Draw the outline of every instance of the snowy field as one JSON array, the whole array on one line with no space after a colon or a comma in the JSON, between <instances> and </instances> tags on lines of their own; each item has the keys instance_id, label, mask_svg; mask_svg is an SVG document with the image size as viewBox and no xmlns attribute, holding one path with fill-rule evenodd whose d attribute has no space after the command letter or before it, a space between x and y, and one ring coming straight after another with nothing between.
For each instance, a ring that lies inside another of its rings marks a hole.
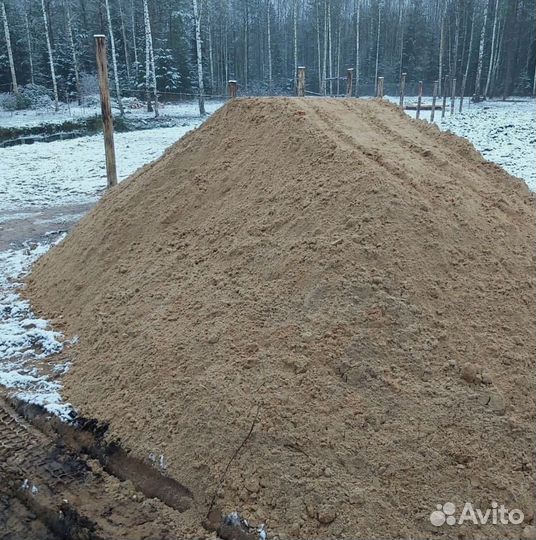
<instances>
[{"instance_id":1,"label":"snowy field","mask_svg":"<svg viewBox=\"0 0 536 540\"><path fill-rule=\"evenodd\" d=\"M436 111L434 121L443 130L452 132L471 141L485 158L500 165L511 174L524 180L532 191L536 190L536 159L535 155L536 133L536 103L535 99L520 100L515 102L501 101L491 101L475 104L466 99L462 114L458 112L458 99L456 102L455 113L450 115L450 99L445 117L441 119L441 111ZM420 119L430 120L431 111L421 111ZM417 111L406 111L411 117L415 117ZM422 103L431 105L431 99L427 98Z\"/></svg>"},{"instance_id":2,"label":"snowy field","mask_svg":"<svg viewBox=\"0 0 536 540\"><path fill-rule=\"evenodd\" d=\"M69 367L68 361L61 364L48 363L43 360L64 348L63 337L49 328L47 322L35 317L29 305L17 293L22 276L34 261L55 242L62 240L61 231L35 237L35 231L60 223L65 208L71 208L70 223L82 216L80 205L96 201L106 184L102 135L69 140L0 149L0 246L8 244L8 249L0 252L0 384L19 397L44 406L67 420L73 409L61 400L61 376ZM486 158L501 165L512 174L523 178L532 189L536 189L536 175L534 149L536 136L536 121L534 115L534 99L515 102L488 102L475 105L467 102L463 114L448 112L443 120L440 112L436 113L436 121L441 129L449 130L470 140ZM196 115L196 104L184 106L173 114L189 117L184 126L116 134L116 148L119 179L124 179L141 166L159 157L167 147L175 142L188 131L200 125L203 120ZM30 125L47 120L50 113L11 114L0 116L0 125ZM21 230L21 224L30 219L32 226ZM19 241L11 246L5 240L17 237ZM421 118L429 119L430 111L422 111ZM213 111L222 104L212 103L209 110ZM56 115L52 120L65 121ZM415 111L407 111L410 116L415 116ZM46 208L55 220L45 213Z\"/></svg>"},{"instance_id":3,"label":"snowy field","mask_svg":"<svg viewBox=\"0 0 536 540\"><path fill-rule=\"evenodd\" d=\"M5 387L14 396L29 402L44 406L48 411L66 420L70 419L72 409L70 405L64 402L60 394L61 387L60 378L69 368L69 362L46 364L42 360L61 351L64 345L62 335L49 328L48 322L35 316L28 302L20 297L18 291L22 285L20 281L36 259L47 251L52 244L62 240L62 235L52 234L42 243L29 243L24 247L0 252L0 385Z\"/></svg>"},{"instance_id":4,"label":"snowy field","mask_svg":"<svg viewBox=\"0 0 536 540\"><path fill-rule=\"evenodd\" d=\"M0 148L0 224L3 210L19 210L31 208L93 202L106 186L106 176L103 139L101 134L68 140ZM165 109L173 107L176 116L187 118L182 126L177 127L153 129L115 134L116 154L119 180L125 179L140 167L158 158L164 150L189 131L199 126L202 122L197 109L197 104L186 103L179 109L177 105L169 106ZM34 112L11 117L11 121L17 118L21 122L32 122L39 113ZM211 102L206 104L208 112L214 112L223 102ZM0 126L4 125L0 117Z\"/></svg>"},{"instance_id":5,"label":"snowy field","mask_svg":"<svg viewBox=\"0 0 536 540\"><path fill-rule=\"evenodd\" d=\"M17 127L32 127L42 124L59 124L71 120L90 117L100 114L100 107L97 95L91 99L91 105L83 106L61 104L59 112L55 112L53 108L42 110L0 111L0 127L12 128ZM188 119L194 119L199 118L198 104L195 100L191 102L165 103L159 103L159 115ZM129 107L128 99L125 99L125 114L127 118L154 118L154 113L148 113L141 102L136 102L136 108ZM222 105L222 101L210 100L205 103L207 112L212 113ZM114 116L119 114L119 110L114 107L113 112Z\"/></svg>"}]
</instances>

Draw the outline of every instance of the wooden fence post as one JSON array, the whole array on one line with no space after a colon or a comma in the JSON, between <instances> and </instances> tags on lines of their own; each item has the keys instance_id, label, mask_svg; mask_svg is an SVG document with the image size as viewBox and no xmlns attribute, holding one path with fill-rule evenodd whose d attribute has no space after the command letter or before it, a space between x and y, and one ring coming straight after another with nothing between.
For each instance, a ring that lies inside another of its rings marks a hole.
<instances>
[{"instance_id":1,"label":"wooden fence post","mask_svg":"<svg viewBox=\"0 0 536 540\"><path fill-rule=\"evenodd\" d=\"M444 118L446 113L446 108L447 96L449 84L449 75L446 75L445 78L443 88L443 93L442 110L441 117Z\"/></svg>"},{"instance_id":2,"label":"wooden fence post","mask_svg":"<svg viewBox=\"0 0 536 540\"><path fill-rule=\"evenodd\" d=\"M457 79L455 78L452 79L451 98L451 104L450 113L451 115L454 114L455 104L456 83Z\"/></svg>"},{"instance_id":3,"label":"wooden fence post","mask_svg":"<svg viewBox=\"0 0 536 540\"><path fill-rule=\"evenodd\" d=\"M237 81L235 80L229 80L228 83L228 95L230 99L236 98L237 94Z\"/></svg>"},{"instance_id":4,"label":"wooden fence post","mask_svg":"<svg viewBox=\"0 0 536 540\"><path fill-rule=\"evenodd\" d=\"M305 69L307 69L303 66L299 66L297 69L297 93L298 97L304 97L305 95Z\"/></svg>"},{"instance_id":5,"label":"wooden fence post","mask_svg":"<svg viewBox=\"0 0 536 540\"><path fill-rule=\"evenodd\" d=\"M377 86L377 97L381 99L383 99L384 93L384 77L378 77Z\"/></svg>"},{"instance_id":6,"label":"wooden fence post","mask_svg":"<svg viewBox=\"0 0 536 540\"><path fill-rule=\"evenodd\" d=\"M439 81L435 81L433 85L433 91L432 106L431 113L430 122L434 122L435 112L436 103L437 97Z\"/></svg>"},{"instance_id":7,"label":"wooden fence post","mask_svg":"<svg viewBox=\"0 0 536 540\"><path fill-rule=\"evenodd\" d=\"M352 68L348 68L347 71L347 82L346 93L346 97L351 97L352 95L353 77L353 73L354 69Z\"/></svg>"},{"instance_id":8,"label":"wooden fence post","mask_svg":"<svg viewBox=\"0 0 536 540\"><path fill-rule=\"evenodd\" d=\"M114 141L114 133L112 112L110 98L106 49L106 37L103 35L94 35L96 46L96 57L98 72L103 127L106 159L107 184L108 188L117 185L117 175Z\"/></svg>"},{"instance_id":9,"label":"wooden fence post","mask_svg":"<svg viewBox=\"0 0 536 540\"><path fill-rule=\"evenodd\" d=\"M460 90L459 110L460 113L462 113L463 107L464 98L464 94L466 83L466 78L464 74Z\"/></svg>"},{"instance_id":10,"label":"wooden fence post","mask_svg":"<svg viewBox=\"0 0 536 540\"><path fill-rule=\"evenodd\" d=\"M403 73L401 74L400 87L400 97L399 104L400 108L404 108L405 89L406 83L406 79L407 73Z\"/></svg>"},{"instance_id":11,"label":"wooden fence post","mask_svg":"<svg viewBox=\"0 0 536 540\"><path fill-rule=\"evenodd\" d=\"M420 115L422 101L423 89L423 81L419 81L418 92L418 97L416 114L416 118L419 119Z\"/></svg>"}]
</instances>

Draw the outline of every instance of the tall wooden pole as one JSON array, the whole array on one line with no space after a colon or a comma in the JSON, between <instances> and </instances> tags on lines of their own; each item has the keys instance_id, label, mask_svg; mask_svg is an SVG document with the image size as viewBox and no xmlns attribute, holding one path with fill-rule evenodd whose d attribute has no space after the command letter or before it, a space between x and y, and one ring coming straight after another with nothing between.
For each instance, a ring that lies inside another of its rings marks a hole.
<instances>
[{"instance_id":1,"label":"tall wooden pole","mask_svg":"<svg viewBox=\"0 0 536 540\"><path fill-rule=\"evenodd\" d=\"M436 102L437 99L439 82L435 80L433 87L433 91L432 108L431 112L430 123L434 121L435 114Z\"/></svg>"},{"instance_id":2,"label":"tall wooden pole","mask_svg":"<svg viewBox=\"0 0 536 540\"><path fill-rule=\"evenodd\" d=\"M423 89L423 81L419 81L418 92L418 97L416 114L416 118L419 119L420 115L422 101Z\"/></svg>"},{"instance_id":3,"label":"tall wooden pole","mask_svg":"<svg viewBox=\"0 0 536 540\"><path fill-rule=\"evenodd\" d=\"M455 106L455 101L456 85L457 79L453 77L452 81L451 90L451 100L450 115L454 114Z\"/></svg>"},{"instance_id":4,"label":"tall wooden pole","mask_svg":"<svg viewBox=\"0 0 536 540\"><path fill-rule=\"evenodd\" d=\"M306 68L300 65L297 69L297 93L298 97L304 97L305 95L305 70Z\"/></svg>"},{"instance_id":5,"label":"tall wooden pole","mask_svg":"<svg viewBox=\"0 0 536 540\"><path fill-rule=\"evenodd\" d=\"M353 76L354 69L352 68L348 68L347 71L347 80L346 97L350 97L352 96Z\"/></svg>"},{"instance_id":6,"label":"tall wooden pole","mask_svg":"<svg viewBox=\"0 0 536 540\"><path fill-rule=\"evenodd\" d=\"M446 75L444 80L443 91L443 97L442 106L441 117L444 118L446 113L446 108L447 98L449 83L449 75Z\"/></svg>"},{"instance_id":7,"label":"tall wooden pole","mask_svg":"<svg viewBox=\"0 0 536 540\"><path fill-rule=\"evenodd\" d=\"M106 160L107 182L108 188L117 185L117 175L114 141L114 134L112 112L110 98L106 49L106 39L104 35L95 35L96 51L96 57L98 72L104 137Z\"/></svg>"},{"instance_id":8,"label":"tall wooden pole","mask_svg":"<svg viewBox=\"0 0 536 540\"><path fill-rule=\"evenodd\" d=\"M405 93L406 79L407 73L403 73L401 74L400 87L400 95L399 104L400 108L404 109L404 101Z\"/></svg>"}]
</instances>

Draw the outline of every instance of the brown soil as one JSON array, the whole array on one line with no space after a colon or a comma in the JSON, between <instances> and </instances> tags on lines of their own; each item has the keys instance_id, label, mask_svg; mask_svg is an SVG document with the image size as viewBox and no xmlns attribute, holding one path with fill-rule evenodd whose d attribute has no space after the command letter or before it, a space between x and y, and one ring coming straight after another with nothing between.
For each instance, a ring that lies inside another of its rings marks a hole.
<instances>
[{"instance_id":1,"label":"brown soil","mask_svg":"<svg viewBox=\"0 0 536 540\"><path fill-rule=\"evenodd\" d=\"M176 523L178 536L204 535L201 525L215 493L218 510L236 511L287 538L453 538L517 538L534 516L535 357L534 200L525 184L483 159L468 142L409 118L389 104L373 101L313 99L246 99L233 101L153 163L107 194L64 241L38 262L30 278L28 292L36 308L81 342L71 351L74 367L66 377L67 398L84 414L110 422L110 431L138 456L165 455L167 473L192 492L195 502ZM525 511L525 525L432 527L429 513L446 500L461 506L466 500L485 510L494 501Z\"/></svg>"}]
</instances>

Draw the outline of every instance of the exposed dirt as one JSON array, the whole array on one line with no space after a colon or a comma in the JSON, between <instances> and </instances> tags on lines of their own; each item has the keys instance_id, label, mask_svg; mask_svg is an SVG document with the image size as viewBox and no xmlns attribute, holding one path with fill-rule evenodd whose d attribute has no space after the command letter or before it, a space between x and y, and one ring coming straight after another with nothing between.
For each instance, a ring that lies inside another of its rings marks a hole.
<instances>
[{"instance_id":1,"label":"exposed dirt","mask_svg":"<svg viewBox=\"0 0 536 540\"><path fill-rule=\"evenodd\" d=\"M180 513L138 485L140 475L154 474L164 484L166 479L155 469L140 463L136 469L126 469L126 474L110 475L105 470L124 473L125 455L105 451L104 446L97 450L98 444L92 432L60 424L38 408L11 404L0 398L0 538L14 540L46 540L56 538L88 540L114 539L176 538L176 534L170 534L173 529L174 514Z\"/></svg>"},{"instance_id":2,"label":"exposed dirt","mask_svg":"<svg viewBox=\"0 0 536 540\"><path fill-rule=\"evenodd\" d=\"M486 510L493 500L524 511L527 525L534 518L535 358L534 199L524 184L483 159L468 142L411 119L391 105L374 101L311 99L246 99L233 101L165 154L105 196L64 241L38 262L28 282L28 295L40 312L56 321L67 335L80 335L80 343L70 351L74 367L66 376L67 398L86 415L111 423L109 432L137 457L163 456L167 473L189 491L194 503L173 522L182 538L204 534L202 524L211 505L226 512L234 510L284 536L296 538L519 538L524 525L433 527L428 517L438 502L471 503Z\"/></svg>"}]
</instances>

